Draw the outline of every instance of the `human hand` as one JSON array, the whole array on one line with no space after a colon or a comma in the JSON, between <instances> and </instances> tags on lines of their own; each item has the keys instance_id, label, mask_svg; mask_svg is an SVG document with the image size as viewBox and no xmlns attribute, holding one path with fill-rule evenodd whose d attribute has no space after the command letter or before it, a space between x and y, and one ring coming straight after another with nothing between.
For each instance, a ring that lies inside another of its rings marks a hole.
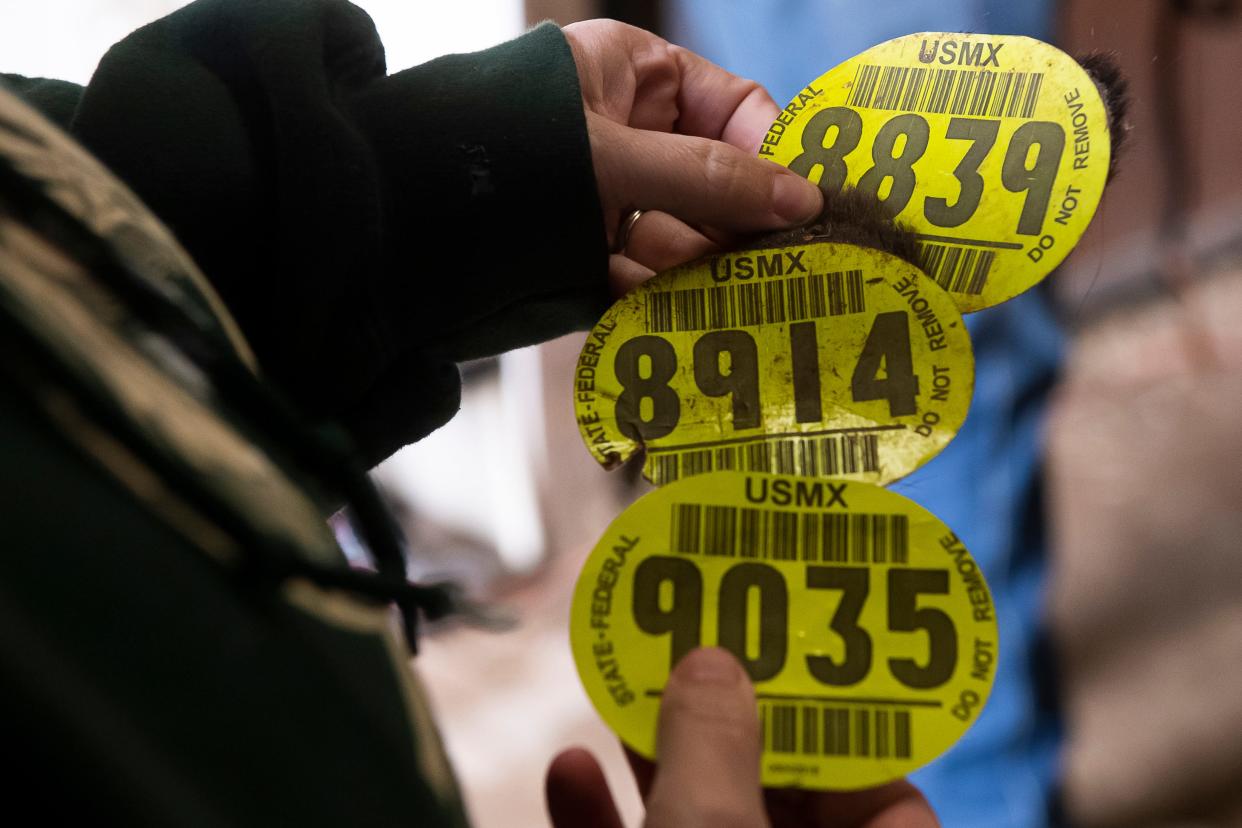
<instances>
[{"instance_id":1,"label":"human hand","mask_svg":"<svg viewBox=\"0 0 1242 828\"><path fill-rule=\"evenodd\" d=\"M819 189L801 177L755 155L763 136L780 110L759 84L734 76L706 60L641 29L608 20L593 20L566 26L564 32L574 55L581 86L594 164L609 242L615 251L610 260L610 281L616 294L625 292L657 271L705 254L734 234L786 228L811 220L823 206ZM635 207L646 211L616 251L620 223Z\"/></svg>"},{"instance_id":2,"label":"human hand","mask_svg":"<svg viewBox=\"0 0 1242 828\"><path fill-rule=\"evenodd\" d=\"M939 824L925 798L905 780L868 790L844 793L821 793L788 789L762 791L760 784L760 737L754 689L738 661L725 650L714 648L691 651L674 669L663 693L657 740L658 765L630 756L647 808L645 828L901 828L934 828ZM548 806L554 828L623 828L599 765L589 752L574 748L557 756L549 769L546 787Z\"/></svg>"}]
</instances>

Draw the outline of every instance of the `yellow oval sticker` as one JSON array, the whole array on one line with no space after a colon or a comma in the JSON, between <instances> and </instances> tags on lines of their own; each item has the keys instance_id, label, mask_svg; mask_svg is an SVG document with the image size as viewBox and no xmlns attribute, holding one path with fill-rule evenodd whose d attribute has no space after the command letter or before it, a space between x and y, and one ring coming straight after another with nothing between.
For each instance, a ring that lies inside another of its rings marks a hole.
<instances>
[{"instance_id":1,"label":"yellow oval sticker","mask_svg":"<svg viewBox=\"0 0 1242 828\"><path fill-rule=\"evenodd\" d=\"M943 753L971 727L990 694L999 640L992 598L979 568L955 535L932 514L899 494L863 482L722 471L688 479L646 494L613 522L584 565L574 592L570 627L572 651L586 692L606 723L636 752L654 759L659 700L673 663L695 646L723 646L736 654L755 683L763 735L762 780L766 786L846 791L878 785L910 773Z\"/></svg>"},{"instance_id":2,"label":"yellow oval sticker","mask_svg":"<svg viewBox=\"0 0 1242 828\"><path fill-rule=\"evenodd\" d=\"M842 477L884 483L908 474L943 449L964 423L973 390L974 364L968 332L951 298L912 265L880 251L843 244L814 243L717 255L660 274L615 303L589 334L576 366L574 398L580 433L596 460L609 467L645 450L644 476L658 485L716 469Z\"/></svg>"},{"instance_id":3,"label":"yellow oval sticker","mask_svg":"<svg viewBox=\"0 0 1242 828\"><path fill-rule=\"evenodd\" d=\"M877 196L897 219L917 232L923 269L952 295L964 314L1009 300L1039 282L1067 256L1086 230L1104 190L1111 154L1106 110L1094 82L1074 59L1052 46L1020 36L925 33L900 37L877 46L827 72L803 89L773 123L758 153L816 182L830 195L848 184Z\"/></svg>"}]
</instances>

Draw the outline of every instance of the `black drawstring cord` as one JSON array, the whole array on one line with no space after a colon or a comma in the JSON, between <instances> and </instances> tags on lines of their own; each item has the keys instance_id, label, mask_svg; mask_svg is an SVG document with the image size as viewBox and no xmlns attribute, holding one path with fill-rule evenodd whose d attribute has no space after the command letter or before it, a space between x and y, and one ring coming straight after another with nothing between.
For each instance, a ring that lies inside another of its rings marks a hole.
<instances>
[{"instance_id":1,"label":"black drawstring cord","mask_svg":"<svg viewBox=\"0 0 1242 828\"><path fill-rule=\"evenodd\" d=\"M355 596L382 604L395 604L399 609L408 646L412 655L418 654L418 620L420 615L430 622L435 622L455 613L460 609L457 586L450 583L419 584L400 577L394 578L382 573L347 567L328 567L315 564L299 556L284 555L277 557L268 556L245 560L241 573L250 580L259 580L271 586L276 586L293 578L302 578L320 587L345 591Z\"/></svg>"}]
</instances>

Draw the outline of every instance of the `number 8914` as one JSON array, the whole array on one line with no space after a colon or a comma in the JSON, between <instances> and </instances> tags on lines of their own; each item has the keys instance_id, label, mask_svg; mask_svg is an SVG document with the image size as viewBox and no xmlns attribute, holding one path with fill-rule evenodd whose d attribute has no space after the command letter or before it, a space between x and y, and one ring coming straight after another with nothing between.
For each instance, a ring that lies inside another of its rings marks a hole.
<instances>
[{"instance_id":1,"label":"number 8914","mask_svg":"<svg viewBox=\"0 0 1242 828\"><path fill-rule=\"evenodd\" d=\"M668 340L652 334L629 338L616 352L613 369L623 390L616 400L615 417L621 432L639 442L663 438L674 431L680 419L681 399L670 384L677 371L677 351ZM894 311L877 314L851 375L850 392L854 402L886 400L891 418L917 413L919 386L912 358L909 317L906 311ZM755 337L742 329L707 332L696 340L693 347L693 377L698 390L708 397L731 397L732 427L737 430L761 426L759 368L761 361ZM813 423L823 420L819 350L816 322L808 321L789 325L792 388L796 422ZM727 355L729 371L722 370L721 361Z\"/></svg>"}]
</instances>

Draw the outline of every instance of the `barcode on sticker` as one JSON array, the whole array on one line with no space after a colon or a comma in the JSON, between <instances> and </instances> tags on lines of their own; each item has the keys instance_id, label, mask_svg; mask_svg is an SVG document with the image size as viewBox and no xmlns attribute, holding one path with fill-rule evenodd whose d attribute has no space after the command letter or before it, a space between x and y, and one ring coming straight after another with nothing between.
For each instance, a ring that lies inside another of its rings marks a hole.
<instances>
[{"instance_id":1,"label":"barcode on sticker","mask_svg":"<svg viewBox=\"0 0 1242 828\"><path fill-rule=\"evenodd\" d=\"M861 707L847 707L800 703L760 702L759 706L763 748L771 753L887 759L909 759L912 755L911 715L908 710Z\"/></svg>"},{"instance_id":2,"label":"barcode on sticker","mask_svg":"<svg viewBox=\"0 0 1242 828\"><path fill-rule=\"evenodd\" d=\"M856 73L849 101L850 106L883 110L994 117L1034 117L1045 76L1039 72L998 72L978 70L900 66L860 65Z\"/></svg>"},{"instance_id":3,"label":"barcode on sticker","mask_svg":"<svg viewBox=\"0 0 1242 828\"><path fill-rule=\"evenodd\" d=\"M769 560L907 564L909 556L909 524L907 515L810 512L699 504L676 503L672 507L669 545L671 551L682 554L734 557Z\"/></svg>"},{"instance_id":4,"label":"barcode on sticker","mask_svg":"<svg viewBox=\"0 0 1242 828\"><path fill-rule=\"evenodd\" d=\"M930 243L918 243L919 267L931 278L947 291L975 295L983 292L996 255L994 251L971 247Z\"/></svg>"},{"instance_id":5,"label":"barcode on sticker","mask_svg":"<svg viewBox=\"0 0 1242 828\"><path fill-rule=\"evenodd\" d=\"M874 434L845 434L837 435L773 439L741 445L652 453L652 480L657 485L664 485L681 478L721 470L735 470L757 472L772 472L812 477L850 474L879 471L878 437Z\"/></svg>"},{"instance_id":6,"label":"barcode on sticker","mask_svg":"<svg viewBox=\"0 0 1242 828\"><path fill-rule=\"evenodd\" d=\"M844 272L818 273L784 279L648 293L646 297L645 330L649 333L661 333L727 329L862 313L866 310L862 270Z\"/></svg>"}]
</instances>

